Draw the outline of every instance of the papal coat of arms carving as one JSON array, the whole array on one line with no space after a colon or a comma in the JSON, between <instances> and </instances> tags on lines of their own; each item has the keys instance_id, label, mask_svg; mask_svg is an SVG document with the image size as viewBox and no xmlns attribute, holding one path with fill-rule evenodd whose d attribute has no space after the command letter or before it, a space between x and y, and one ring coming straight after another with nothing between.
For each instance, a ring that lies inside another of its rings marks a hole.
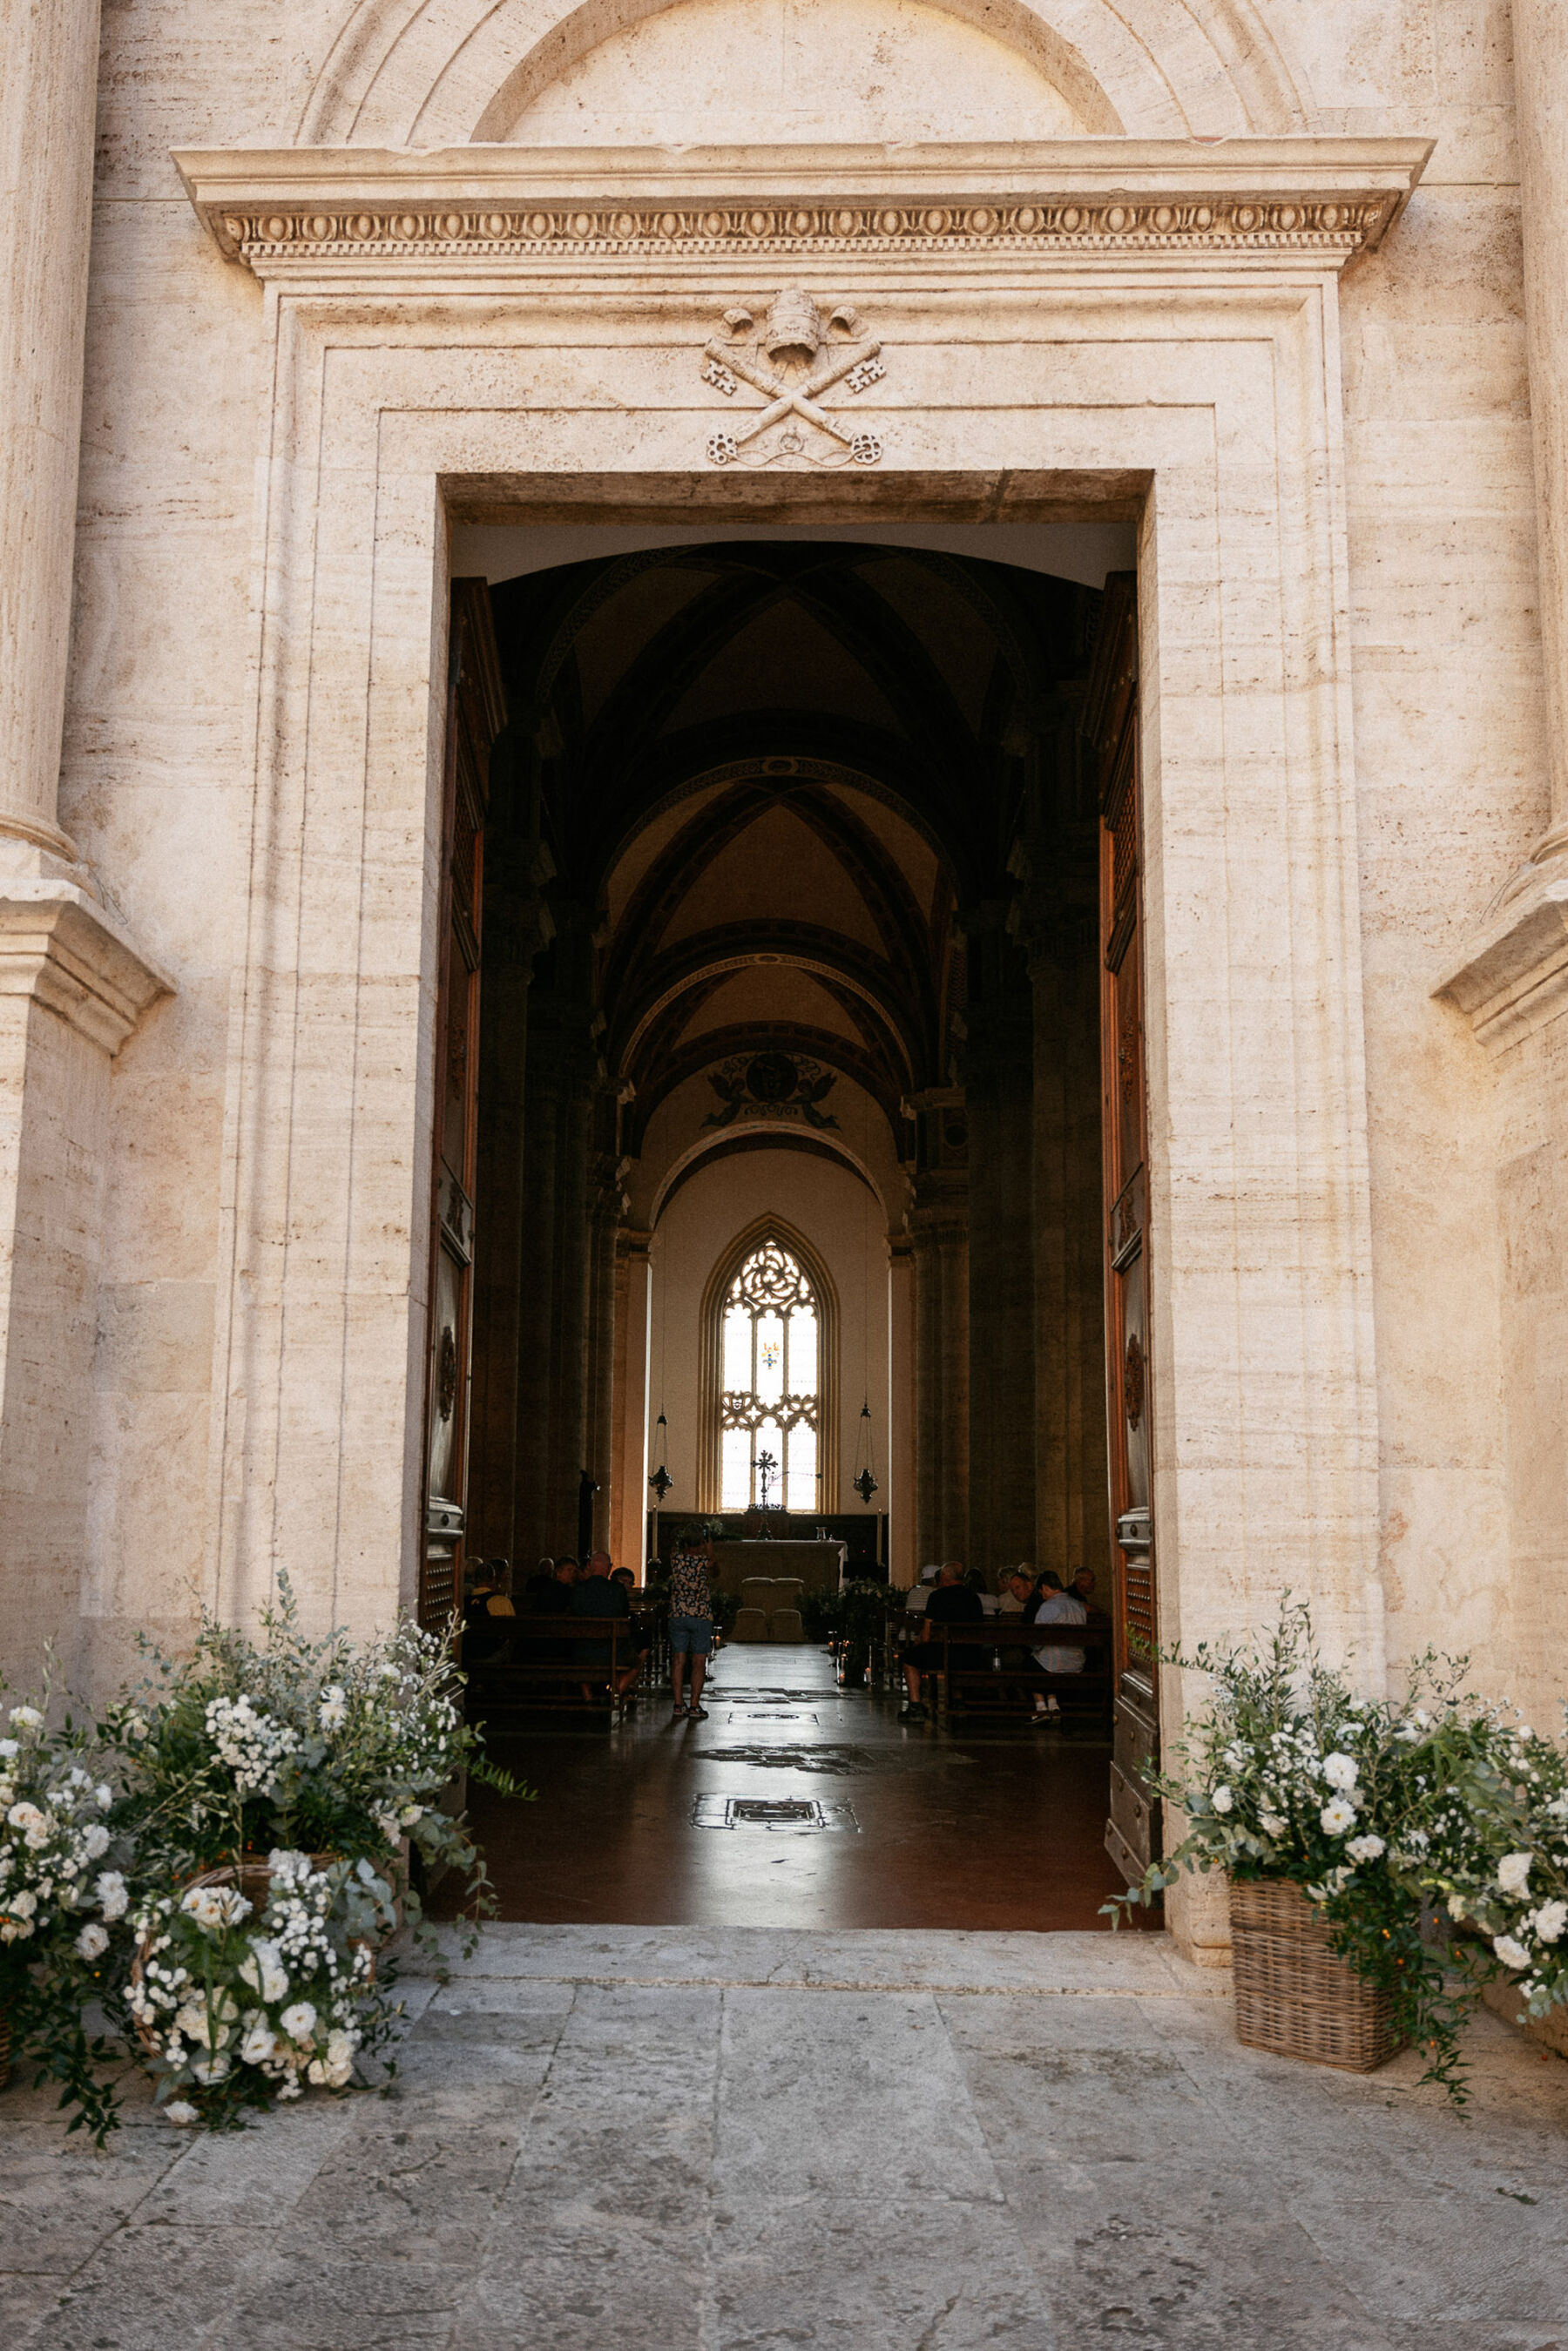
<instances>
[{"instance_id":1,"label":"papal coat of arms carving","mask_svg":"<svg viewBox=\"0 0 1568 2351\"><path fill-rule=\"evenodd\" d=\"M757 465L794 458L815 465L874 465L883 453L876 434L852 428L821 404L826 394L841 387L852 397L884 376L880 342L867 338L853 307L839 302L824 313L811 296L801 288L787 288L777 294L758 333L754 313L739 305L724 313L724 335L711 338L705 348L704 381L731 400L743 383L761 395L765 405L758 414L710 436L706 448L710 462L720 466L738 462Z\"/></svg>"}]
</instances>

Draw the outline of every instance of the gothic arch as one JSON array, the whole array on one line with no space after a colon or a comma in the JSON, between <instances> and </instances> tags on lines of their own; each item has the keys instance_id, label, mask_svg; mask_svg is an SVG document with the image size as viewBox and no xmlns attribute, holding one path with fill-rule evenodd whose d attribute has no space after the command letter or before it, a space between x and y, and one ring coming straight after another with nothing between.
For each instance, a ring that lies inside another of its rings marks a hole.
<instances>
[{"instance_id":1,"label":"gothic arch","mask_svg":"<svg viewBox=\"0 0 1568 2351\"><path fill-rule=\"evenodd\" d=\"M715 1512L720 1506L720 1396L722 1390L722 1326L724 1300L730 1284L753 1252L770 1240L797 1261L815 1293L818 1324L818 1460L822 1510L837 1509L839 1498L839 1384L840 1311L837 1290L826 1264L808 1238L785 1218L768 1210L737 1234L719 1255L705 1288L700 1309L698 1511Z\"/></svg>"},{"instance_id":2,"label":"gothic arch","mask_svg":"<svg viewBox=\"0 0 1568 2351\"><path fill-rule=\"evenodd\" d=\"M1316 112L1306 80L1256 0L944 0L944 11L1014 49L1061 91L1090 133L1154 137L1284 134L1313 129ZM660 0L588 0L560 15L546 0L356 0L310 86L295 132L297 145L445 146L505 138L531 99L604 40L660 12Z\"/></svg>"}]
</instances>

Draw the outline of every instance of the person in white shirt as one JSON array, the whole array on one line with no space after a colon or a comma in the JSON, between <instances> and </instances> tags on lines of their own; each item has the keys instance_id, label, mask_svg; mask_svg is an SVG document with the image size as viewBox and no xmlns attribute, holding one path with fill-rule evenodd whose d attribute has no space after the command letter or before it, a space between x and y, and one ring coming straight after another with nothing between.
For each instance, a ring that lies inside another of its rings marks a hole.
<instances>
[{"instance_id":1,"label":"person in white shirt","mask_svg":"<svg viewBox=\"0 0 1568 2351\"><path fill-rule=\"evenodd\" d=\"M1088 1610L1076 1591L1048 1590L1035 1608L1032 1621L1035 1625L1056 1624L1082 1625L1087 1622ZM1042 1670L1051 1674L1075 1674L1083 1670L1084 1654L1081 1647L1070 1648L1047 1645L1033 1653ZM1054 1693L1035 1693L1034 1720L1038 1723L1060 1713L1059 1702Z\"/></svg>"}]
</instances>

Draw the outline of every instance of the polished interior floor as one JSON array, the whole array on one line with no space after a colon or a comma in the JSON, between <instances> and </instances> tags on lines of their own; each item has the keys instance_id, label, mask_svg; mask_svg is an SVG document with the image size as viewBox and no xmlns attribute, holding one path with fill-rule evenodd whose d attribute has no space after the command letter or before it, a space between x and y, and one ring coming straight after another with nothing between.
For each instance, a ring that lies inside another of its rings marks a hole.
<instances>
[{"instance_id":1,"label":"polished interior floor","mask_svg":"<svg viewBox=\"0 0 1568 2351\"><path fill-rule=\"evenodd\" d=\"M725 1647L708 1686L706 1721L672 1721L668 1690L652 1689L620 1728L590 1714L540 1713L517 1735L494 1740L494 1755L538 1792L537 1802L518 1806L473 1785L470 1806L507 1921L579 1924L1049 1930L1109 1928L1099 1908L1123 1884L1103 1848L1109 1742L1081 1729L1039 1731L1024 1721L961 1721L953 1729L900 1722L895 1698L838 1688L831 1662L820 1647L759 1645ZM731 1799L818 1804L825 1824L740 1820L725 1826Z\"/></svg>"}]
</instances>

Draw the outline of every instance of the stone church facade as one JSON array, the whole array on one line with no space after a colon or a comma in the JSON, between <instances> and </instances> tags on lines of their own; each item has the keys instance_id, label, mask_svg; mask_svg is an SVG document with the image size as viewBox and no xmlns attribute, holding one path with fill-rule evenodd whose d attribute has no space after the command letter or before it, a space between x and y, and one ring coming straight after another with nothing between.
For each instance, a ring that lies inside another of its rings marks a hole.
<instances>
[{"instance_id":1,"label":"stone church facade","mask_svg":"<svg viewBox=\"0 0 1568 2351\"><path fill-rule=\"evenodd\" d=\"M175 0L40 0L7 28L0 530L0 1484L5 1655L18 1671L47 1635L84 1679L119 1672L139 1626L177 1638L201 1606L249 1617L287 1566L314 1614L366 1625L416 1600L427 1567L436 1144L455 691L551 760L549 695L452 665L452 580L486 533L889 531L1121 531L1135 588L1150 1295L1146 1412L1163 1637L1191 1642L1260 1622L1288 1587L1370 1683L1433 1642L1535 1708L1561 1695L1568 1598L1563 1339L1568 1294L1568 29L1552 0L694 0L657 12L631 0L288 0L251 23ZM656 1168L584 1123L579 1424L605 1437L601 1531L639 1541L645 1451L626 1434L627 1342L646 1237L694 1117ZM895 1311L892 1470L911 1498L960 1475L939 1411L945 1194L913 1138L964 1102L939 1053L882 1142ZM507 941L485 1017L525 1021L535 956L604 911L570 907L526 819L486 870L486 934ZM549 1047L615 1090L586 996ZM1026 925L1036 873L1007 841Z\"/></svg>"}]
</instances>

